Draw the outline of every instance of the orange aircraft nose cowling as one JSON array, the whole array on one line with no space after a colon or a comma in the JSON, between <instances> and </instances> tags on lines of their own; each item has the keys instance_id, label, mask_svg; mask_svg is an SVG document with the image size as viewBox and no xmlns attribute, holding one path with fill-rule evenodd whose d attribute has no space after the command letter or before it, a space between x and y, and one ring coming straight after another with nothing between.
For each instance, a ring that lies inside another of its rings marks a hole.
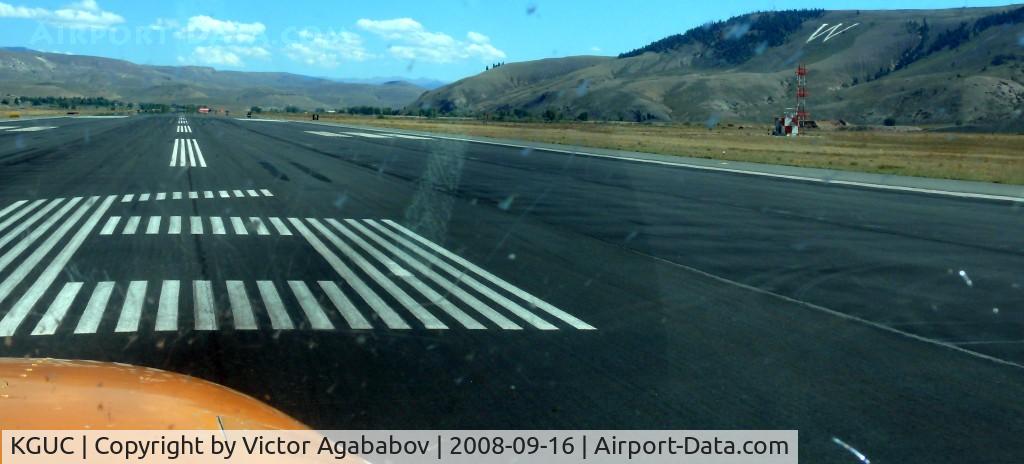
<instances>
[{"instance_id":1,"label":"orange aircraft nose cowling","mask_svg":"<svg viewBox=\"0 0 1024 464\"><path fill-rule=\"evenodd\" d=\"M155 369L114 363L44 359L22 359L0 358L0 429L40 430L45 429L75 430L79 429L178 430L307 430L306 426L258 400L225 387L192 377Z\"/></svg>"}]
</instances>

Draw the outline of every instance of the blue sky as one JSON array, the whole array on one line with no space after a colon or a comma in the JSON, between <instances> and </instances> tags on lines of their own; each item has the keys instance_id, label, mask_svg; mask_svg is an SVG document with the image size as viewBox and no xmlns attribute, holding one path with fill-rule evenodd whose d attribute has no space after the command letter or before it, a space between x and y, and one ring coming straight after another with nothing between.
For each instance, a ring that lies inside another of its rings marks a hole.
<instances>
[{"instance_id":1,"label":"blue sky","mask_svg":"<svg viewBox=\"0 0 1024 464\"><path fill-rule=\"evenodd\" d=\"M451 81L480 72L487 64L582 54L614 55L713 20L718 20L756 10L786 9L800 4L772 0L698 2L675 0L614 1L598 0L427 0L409 1L289 0L203 0L191 1L109 0L0 0L0 45L27 47L44 51L113 57L143 64L175 65L189 64L248 71L282 71L337 78L368 78L381 76L422 77ZM879 0L823 1L813 6L829 9L943 8L1003 5L1008 2L973 0Z\"/></svg>"}]
</instances>

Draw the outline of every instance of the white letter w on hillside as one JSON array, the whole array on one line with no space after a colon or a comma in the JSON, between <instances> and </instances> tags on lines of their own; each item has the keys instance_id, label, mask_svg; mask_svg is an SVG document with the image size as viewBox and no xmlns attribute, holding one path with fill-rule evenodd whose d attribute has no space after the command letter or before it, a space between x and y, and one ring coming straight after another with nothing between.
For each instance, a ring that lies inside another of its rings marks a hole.
<instances>
[{"instance_id":1,"label":"white letter w on hillside","mask_svg":"<svg viewBox=\"0 0 1024 464\"><path fill-rule=\"evenodd\" d=\"M830 28L826 29L828 27L828 23L823 23L809 38L806 43L809 43L827 32L828 34L822 42L826 42L830 39L860 24L856 23L841 30L837 30L844 24L840 23L834 25Z\"/></svg>"}]
</instances>

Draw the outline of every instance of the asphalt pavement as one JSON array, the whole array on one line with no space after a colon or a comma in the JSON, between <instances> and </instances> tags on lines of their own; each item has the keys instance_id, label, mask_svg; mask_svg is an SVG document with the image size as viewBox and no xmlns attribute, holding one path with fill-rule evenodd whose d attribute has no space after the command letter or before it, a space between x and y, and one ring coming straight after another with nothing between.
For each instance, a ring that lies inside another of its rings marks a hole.
<instances>
[{"instance_id":1,"label":"asphalt pavement","mask_svg":"<svg viewBox=\"0 0 1024 464\"><path fill-rule=\"evenodd\" d=\"M870 188L653 164L364 128L193 115L68 118L0 122L0 355L108 360L155 367L209 379L264 400L317 429L799 429L802 462L857 462L834 438L855 447L873 462L1019 462L1024 450L1024 206L1019 202Z\"/></svg>"}]
</instances>

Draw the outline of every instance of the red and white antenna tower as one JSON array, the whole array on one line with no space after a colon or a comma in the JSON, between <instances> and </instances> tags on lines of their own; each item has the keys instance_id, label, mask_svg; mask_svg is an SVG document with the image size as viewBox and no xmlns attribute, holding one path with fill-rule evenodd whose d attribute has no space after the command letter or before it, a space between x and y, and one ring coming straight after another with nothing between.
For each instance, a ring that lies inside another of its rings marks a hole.
<instances>
[{"instance_id":1,"label":"red and white antenna tower","mask_svg":"<svg viewBox=\"0 0 1024 464\"><path fill-rule=\"evenodd\" d=\"M799 64L796 73L797 77L796 106L796 126L801 127L805 121L810 120L806 107L806 99L808 95L807 88L807 82L806 78L807 74L807 67L803 64Z\"/></svg>"}]
</instances>

